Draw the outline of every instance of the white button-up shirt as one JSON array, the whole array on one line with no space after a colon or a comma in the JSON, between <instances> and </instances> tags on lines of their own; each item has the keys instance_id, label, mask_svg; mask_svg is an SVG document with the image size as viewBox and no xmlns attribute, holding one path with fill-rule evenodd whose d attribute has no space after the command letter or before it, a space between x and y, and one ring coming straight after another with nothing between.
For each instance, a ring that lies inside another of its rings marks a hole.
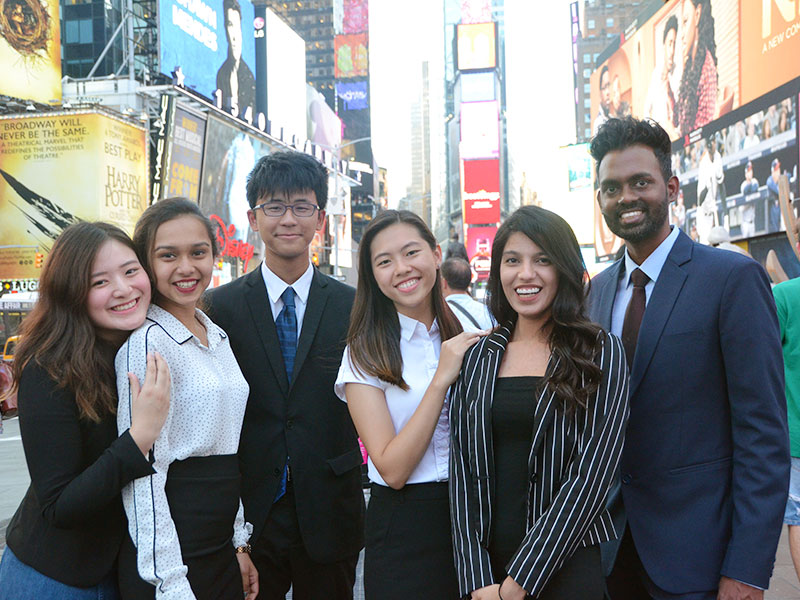
<instances>
[{"instance_id":1,"label":"white button-up shirt","mask_svg":"<svg viewBox=\"0 0 800 600\"><path fill-rule=\"evenodd\" d=\"M349 346L345 351L335 385L336 394L346 403L344 389L346 383L361 383L381 389L384 393L387 405L396 434L400 432L415 412L437 369L441 345L439 328L435 321L429 331L422 323L398 313L401 329L400 349L403 363L402 375L409 388L408 392L370 375L358 373L350 361ZM431 440L422 458L406 482L410 484L447 481L449 471L449 434L448 399L446 398ZM368 472L371 482L387 486L370 458L368 462Z\"/></svg>"},{"instance_id":2,"label":"white button-up shirt","mask_svg":"<svg viewBox=\"0 0 800 600\"><path fill-rule=\"evenodd\" d=\"M263 279L266 286L272 314L272 320L275 321L284 307L282 296L287 287L292 287L295 294L295 314L297 322L297 336L299 340L313 277L314 269L310 261L306 271L293 283L289 285L268 268L265 262L262 262L261 269Z\"/></svg>"}]
</instances>

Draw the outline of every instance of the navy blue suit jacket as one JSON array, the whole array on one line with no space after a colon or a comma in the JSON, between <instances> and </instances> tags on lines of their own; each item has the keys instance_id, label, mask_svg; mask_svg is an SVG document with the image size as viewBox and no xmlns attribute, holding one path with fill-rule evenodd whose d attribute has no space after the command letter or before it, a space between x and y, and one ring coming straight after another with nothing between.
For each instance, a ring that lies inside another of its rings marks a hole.
<instances>
[{"instance_id":1,"label":"navy blue suit jacket","mask_svg":"<svg viewBox=\"0 0 800 600\"><path fill-rule=\"evenodd\" d=\"M721 574L762 588L768 588L787 497L790 462L780 335L775 306L766 274L758 263L742 255L697 244L680 233L655 284L641 326L630 380L630 415L621 464L621 494L630 530L643 564L652 581L663 590L676 594L716 589ZM613 304L624 261L620 260L593 279L589 301L591 317L609 331Z\"/></svg>"}]
</instances>

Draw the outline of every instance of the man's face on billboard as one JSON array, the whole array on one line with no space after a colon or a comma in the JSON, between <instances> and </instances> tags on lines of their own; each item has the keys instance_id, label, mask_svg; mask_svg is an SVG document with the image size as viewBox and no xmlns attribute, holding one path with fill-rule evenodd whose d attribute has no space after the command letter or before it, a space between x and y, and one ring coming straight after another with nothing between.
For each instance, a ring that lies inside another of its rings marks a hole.
<instances>
[{"instance_id":1,"label":"man's face on billboard","mask_svg":"<svg viewBox=\"0 0 800 600\"><path fill-rule=\"evenodd\" d=\"M609 72L606 70L601 73L600 84L600 90L601 94L600 98L602 107L606 110L608 110L610 103L610 93Z\"/></svg>"},{"instance_id":2,"label":"man's face on billboard","mask_svg":"<svg viewBox=\"0 0 800 600\"><path fill-rule=\"evenodd\" d=\"M241 17L239 12L230 7L226 12L225 26L227 39L229 46L229 51L232 57L237 61L241 58L242 48Z\"/></svg>"},{"instance_id":3,"label":"man's face on billboard","mask_svg":"<svg viewBox=\"0 0 800 600\"><path fill-rule=\"evenodd\" d=\"M674 65L674 57L675 45L677 34L675 29L670 29L667 33L664 41L665 63L667 70L671 71Z\"/></svg>"}]
</instances>

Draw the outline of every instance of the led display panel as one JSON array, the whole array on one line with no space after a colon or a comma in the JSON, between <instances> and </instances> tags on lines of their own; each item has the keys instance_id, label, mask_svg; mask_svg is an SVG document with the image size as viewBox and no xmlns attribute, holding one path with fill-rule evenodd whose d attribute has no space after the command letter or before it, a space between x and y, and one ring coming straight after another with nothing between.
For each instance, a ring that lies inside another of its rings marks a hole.
<instances>
[{"instance_id":1,"label":"led display panel","mask_svg":"<svg viewBox=\"0 0 800 600\"><path fill-rule=\"evenodd\" d=\"M499 158L499 106L497 101L461 103L460 136L460 155L462 159L487 158Z\"/></svg>"},{"instance_id":2,"label":"led display panel","mask_svg":"<svg viewBox=\"0 0 800 600\"><path fill-rule=\"evenodd\" d=\"M496 24L492 22L483 23L461 24L457 25L457 69L462 71L495 69L496 65Z\"/></svg>"}]
</instances>

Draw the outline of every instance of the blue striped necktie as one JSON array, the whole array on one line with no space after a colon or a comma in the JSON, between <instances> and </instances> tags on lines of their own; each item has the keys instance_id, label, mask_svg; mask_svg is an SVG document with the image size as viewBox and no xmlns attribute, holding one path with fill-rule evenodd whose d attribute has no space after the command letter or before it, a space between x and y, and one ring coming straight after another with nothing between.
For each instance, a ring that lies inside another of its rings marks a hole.
<instances>
[{"instance_id":1,"label":"blue striped necktie","mask_svg":"<svg viewBox=\"0 0 800 600\"><path fill-rule=\"evenodd\" d=\"M288 380L291 384L297 345L297 320L295 310L295 293L291 286L286 288L281 297L284 305L275 322L279 342ZM282 474L280 485L274 501L277 502L286 492L288 477L288 458Z\"/></svg>"}]
</instances>

